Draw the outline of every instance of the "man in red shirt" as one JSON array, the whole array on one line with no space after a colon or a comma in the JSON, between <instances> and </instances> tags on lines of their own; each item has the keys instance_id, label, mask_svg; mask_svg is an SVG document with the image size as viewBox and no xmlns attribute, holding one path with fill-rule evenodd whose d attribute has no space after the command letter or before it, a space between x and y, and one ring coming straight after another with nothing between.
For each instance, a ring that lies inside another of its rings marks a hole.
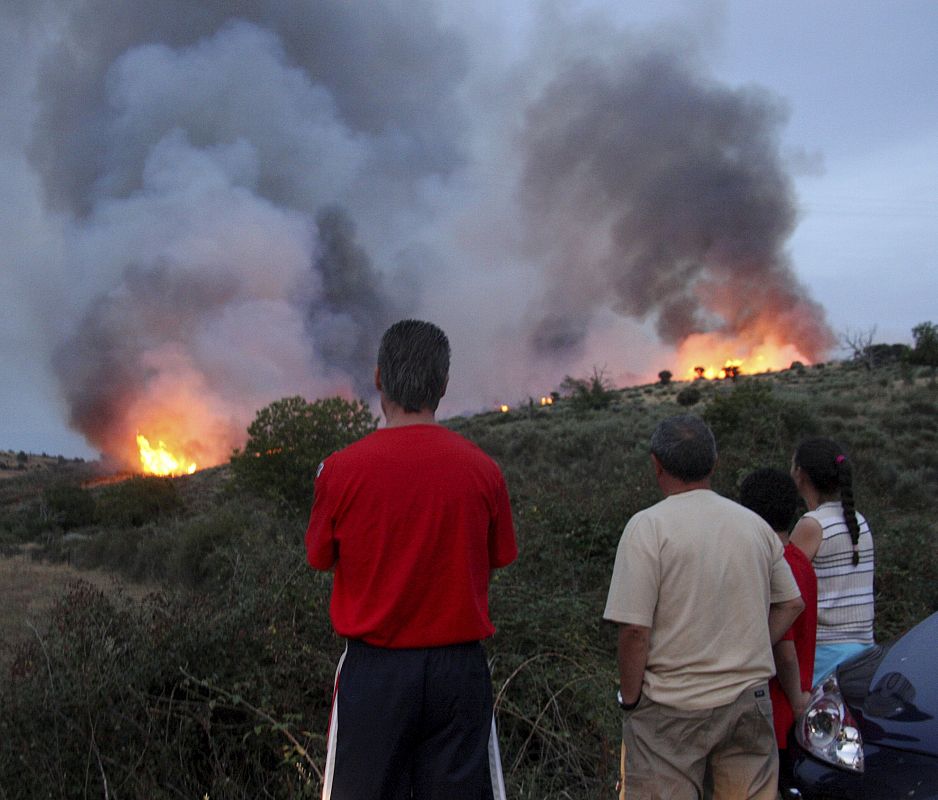
<instances>
[{"instance_id":1,"label":"man in red shirt","mask_svg":"<svg viewBox=\"0 0 938 800\"><path fill-rule=\"evenodd\" d=\"M491 678L481 641L495 633L487 608L490 570L510 564L518 554L506 484L497 465L474 444L436 423L435 412L447 386L450 349L445 333L430 323L406 319L390 327L381 340L375 377L387 426L327 458L318 469L306 543L308 563L318 570L334 570L330 615L335 631L349 640L338 669L329 731L323 800L485 800L502 796L500 765L488 753L494 749Z\"/></svg>"},{"instance_id":2,"label":"man in red shirt","mask_svg":"<svg viewBox=\"0 0 938 800\"><path fill-rule=\"evenodd\" d=\"M777 469L761 468L747 475L740 485L740 503L760 515L775 531L784 547L784 556L790 567L806 607L773 649L776 666L776 676L769 684L780 764L780 788L785 789L790 779L791 769L787 751L787 739L796 718L804 711L810 696L814 663L817 626L817 579L811 563L800 549L789 542L789 532L797 510L798 491L790 475Z\"/></svg>"}]
</instances>

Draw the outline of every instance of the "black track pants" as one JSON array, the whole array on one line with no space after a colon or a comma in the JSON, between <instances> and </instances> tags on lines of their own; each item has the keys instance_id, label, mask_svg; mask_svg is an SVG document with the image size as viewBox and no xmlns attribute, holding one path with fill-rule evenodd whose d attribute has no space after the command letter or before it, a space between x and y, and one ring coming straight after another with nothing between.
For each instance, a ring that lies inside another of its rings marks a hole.
<instances>
[{"instance_id":1,"label":"black track pants","mask_svg":"<svg viewBox=\"0 0 938 800\"><path fill-rule=\"evenodd\" d=\"M503 791L492 717L492 684L483 646L478 642L430 648L397 650L375 647L351 640L339 664L328 739L328 749L323 800L499 800Z\"/></svg>"}]
</instances>

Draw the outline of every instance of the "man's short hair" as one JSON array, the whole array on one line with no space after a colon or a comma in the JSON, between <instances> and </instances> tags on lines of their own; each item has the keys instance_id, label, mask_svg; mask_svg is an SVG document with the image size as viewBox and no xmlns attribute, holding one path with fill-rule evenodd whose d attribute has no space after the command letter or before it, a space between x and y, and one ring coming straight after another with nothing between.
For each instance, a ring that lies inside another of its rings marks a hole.
<instances>
[{"instance_id":1,"label":"man's short hair","mask_svg":"<svg viewBox=\"0 0 938 800\"><path fill-rule=\"evenodd\" d=\"M448 339L441 329L429 322L414 320L403 320L394 324L383 333L378 352L377 364L380 370L382 389L387 398L400 406L407 412L415 413L427 409L435 412L445 391L449 371L450 349Z\"/></svg>"},{"instance_id":2,"label":"man's short hair","mask_svg":"<svg viewBox=\"0 0 938 800\"><path fill-rule=\"evenodd\" d=\"M761 468L752 472L744 478L740 486L740 503L761 516L775 531L788 531L796 514L798 498L798 492L795 483L789 474L777 469L769 468Z\"/></svg>"},{"instance_id":3,"label":"man's short hair","mask_svg":"<svg viewBox=\"0 0 938 800\"><path fill-rule=\"evenodd\" d=\"M717 452L715 439L711 430L699 417L691 414L683 414L670 417L659 423L651 437L651 450L668 474L686 483L702 480L710 475L716 463Z\"/></svg>"}]
</instances>

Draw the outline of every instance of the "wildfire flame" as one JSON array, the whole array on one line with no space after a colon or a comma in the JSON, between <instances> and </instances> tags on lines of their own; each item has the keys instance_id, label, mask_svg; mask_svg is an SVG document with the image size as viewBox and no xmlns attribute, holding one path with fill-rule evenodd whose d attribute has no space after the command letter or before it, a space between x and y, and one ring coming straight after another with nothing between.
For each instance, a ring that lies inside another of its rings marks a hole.
<instances>
[{"instance_id":1,"label":"wildfire flame","mask_svg":"<svg viewBox=\"0 0 938 800\"><path fill-rule=\"evenodd\" d=\"M795 360L807 364L811 363L795 346L767 339L761 342L749 342L729 339L716 334L696 334L683 341L678 352L679 363L687 365L683 376L689 380L700 377L710 379L732 377L739 374L752 374L787 369ZM734 354L729 359L726 354Z\"/></svg>"},{"instance_id":2,"label":"wildfire flame","mask_svg":"<svg viewBox=\"0 0 938 800\"><path fill-rule=\"evenodd\" d=\"M540 406L547 406L552 405L554 401L552 396L541 396L540 399Z\"/></svg>"},{"instance_id":3,"label":"wildfire flame","mask_svg":"<svg viewBox=\"0 0 938 800\"><path fill-rule=\"evenodd\" d=\"M744 372L744 368L745 359L727 359L722 367L696 365L691 371L693 377L711 380L719 378L724 379Z\"/></svg>"},{"instance_id":4,"label":"wildfire flame","mask_svg":"<svg viewBox=\"0 0 938 800\"><path fill-rule=\"evenodd\" d=\"M510 406L506 404L501 404L499 407L499 411L503 413L508 413L510 410Z\"/></svg>"},{"instance_id":5,"label":"wildfire flame","mask_svg":"<svg viewBox=\"0 0 938 800\"><path fill-rule=\"evenodd\" d=\"M159 476L171 476L195 473L197 467L196 463L190 461L186 467L186 460L182 455L173 454L162 440L158 440L157 447L153 447L145 436L137 434L136 439L138 447L140 462L144 473Z\"/></svg>"}]
</instances>

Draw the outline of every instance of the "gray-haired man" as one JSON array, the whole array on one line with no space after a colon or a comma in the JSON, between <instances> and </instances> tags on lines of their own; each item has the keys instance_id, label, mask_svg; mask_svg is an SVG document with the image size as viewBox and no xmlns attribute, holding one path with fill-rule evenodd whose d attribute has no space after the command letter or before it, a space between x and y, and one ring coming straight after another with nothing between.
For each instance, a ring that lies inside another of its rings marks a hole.
<instances>
[{"instance_id":1,"label":"gray-haired man","mask_svg":"<svg viewBox=\"0 0 938 800\"><path fill-rule=\"evenodd\" d=\"M620 541L604 617L619 624L618 655L628 798L760 798L775 800L778 766L767 681L774 675L772 647L804 607L777 536L759 516L710 490L710 479L716 464L716 445L709 427L694 415L681 415L661 421L651 438L651 458L664 500L630 518Z\"/></svg>"}]
</instances>

